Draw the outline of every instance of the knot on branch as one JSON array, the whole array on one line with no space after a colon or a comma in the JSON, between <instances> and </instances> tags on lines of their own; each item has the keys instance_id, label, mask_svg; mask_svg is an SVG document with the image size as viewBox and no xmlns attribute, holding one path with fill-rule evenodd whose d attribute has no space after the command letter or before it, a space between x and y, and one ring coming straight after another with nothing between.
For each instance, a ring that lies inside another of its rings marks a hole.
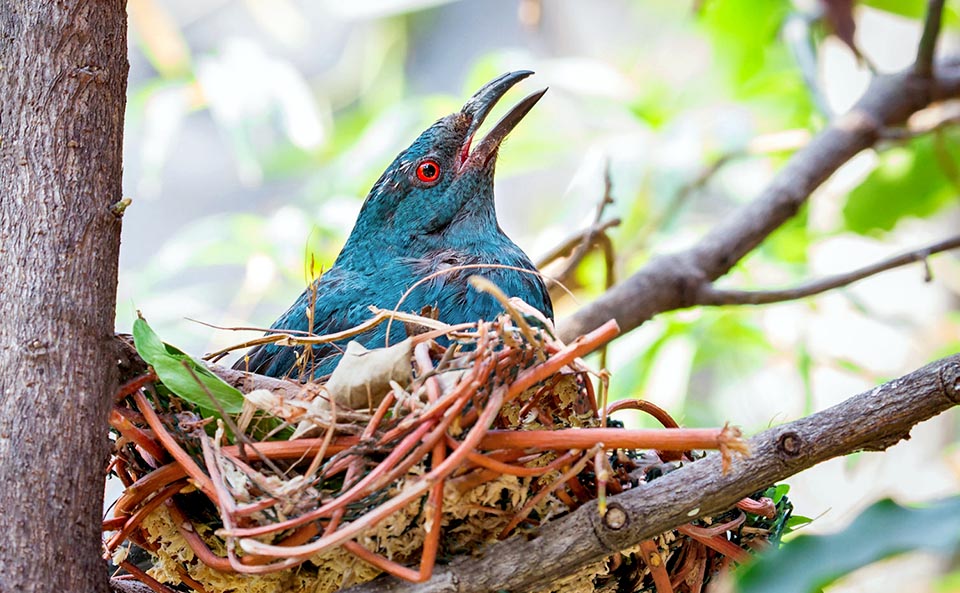
<instances>
[{"instance_id":1,"label":"knot on branch","mask_svg":"<svg viewBox=\"0 0 960 593\"><path fill-rule=\"evenodd\" d=\"M610 503L602 519L603 524L607 529L614 530L621 530L629 524L629 516L624 508L618 503Z\"/></svg>"},{"instance_id":2,"label":"knot on branch","mask_svg":"<svg viewBox=\"0 0 960 593\"><path fill-rule=\"evenodd\" d=\"M777 454L781 459L788 460L796 458L800 455L803 445L803 440L800 434L792 430L788 430L780 435L777 440L776 448Z\"/></svg>"},{"instance_id":3,"label":"knot on branch","mask_svg":"<svg viewBox=\"0 0 960 593\"><path fill-rule=\"evenodd\" d=\"M702 266L695 257L688 253L682 253L662 257L658 262L663 278L668 281L672 288L673 295L677 302L677 308L685 308L699 304L699 296L702 289L709 286L709 277Z\"/></svg>"},{"instance_id":4,"label":"knot on branch","mask_svg":"<svg viewBox=\"0 0 960 593\"><path fill-rule=\"evenodd\" d=\"M625 549L628 545L631 520L628 511L618 502L609 502L605 511L602 511L598 504L588 516L588 520L596 542L607 552L614 553Z\"/></svg>"},{"instance_id":5,"label":"knot on branch","mask_svg":"<svg viewBox=\"0 0 960 593\"><path fill-rule=\"evenodd\" d=\"M953 363L949 363L942 367L939 373L939 377L942 391L947 398L955 404L960 404L960 364Z\"/></svg>"},{"instance_id":6,"label":"knot on branch","mask_svg":"<svg viewBox=\"0 0 960 593\"><path fill-rule=\"evenodd\" d=\"M26 355L32 358L38 358L46 356L50 351L50 342L39 338L32 338L25 343L23 348Z\"/></svg>"}]
</instances>

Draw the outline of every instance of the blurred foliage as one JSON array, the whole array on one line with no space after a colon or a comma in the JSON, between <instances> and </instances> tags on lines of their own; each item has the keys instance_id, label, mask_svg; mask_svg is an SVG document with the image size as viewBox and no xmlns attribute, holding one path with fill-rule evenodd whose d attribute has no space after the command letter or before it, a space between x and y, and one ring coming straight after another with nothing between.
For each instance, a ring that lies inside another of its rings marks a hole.
<instances>
[{"instance_id":1,"label":"blurred foliage","mask_svg":"<svg viewBox=\"0 0 960 593\"><path fill-rule=\"evenodd\" d=\"M267 326L336 255L370 186L396 154L433 120L456 109L482 83L507 69L530 68L538 73L529 82L552 90L505 143L498 165L498 205L504 229L535 258L590 222L603 190L603 169L609 164L615 202L605 215L623 220L611 233L620 280L657 254L684 248L763 189L785 160L828 123L836 105L850 105L871 74L847 46L826 35L820 1L762 0L539 2L540 12L518 19L516 1L381 0L347 3L297 0L177 3L160 0L129 0L134 56L128 111L128 191L135 203L126 215L118 326L129 327L135 307L145 310L158 332L192 352L238 342L247 335L184 322L185 316L221 326ZM764 307L726 307L665 313L611 345L612 397L646 395L690 426L718 425L730 420L751 432L827 406L837 393L848 395L959 349L960 317L954 310L960 287L960 265L947 254L933 261L939 288L878 278L812 300ZM786 286L861 266L956 231L958 130L948 127L934 134L886 144L851 161L804 208L720 281L724 286L759 289ZM925 0L863 0L854 9L859 51L881 71L913 55ZM576 296L556 303L560 317L603 292L605 277L603 257L592 252L569 281ZM956 41L959 9L948 2L944 34ZM850 505L877 492L864 489L849 493ZM624 415L631 425L654 426L637 415Z\"/></svg>"},{"instance_id":2,"label":"blurred foliage","mask_svg":"<svg viewBox=\"0 0 960 593\"><path fill-rule=\"evenodd\" d=\"M956 178L956 155L960 154L960 147L956 144L960 136L954 131L940 132L935 136L921 136L902 146L889 149L881 155L879 164L861 184L850 192L844 208L844 217L847 227L854 232L891 231L901 219L909 216L922 217L931 215L955 201L960 180Z\"/></svg>"},{"instance_id":3,"label":"blurred foliage","mask_svg":"<svg viewBox=\"0 0 960 593\"><path fill-rule=\"evenodd\" d=\"M816 593L833 582L859 568L896 555L918 550L931 551L950 556L960 550L960 497L954 497L915 508L903 507L888 499L881 500L865 510L843 532L822 536L799 535L788 545L738 570L738 592L743 593Z\"/></svg>"},{"instance_id":4,"label":"blurred foliage","mask_svg":"<svg viewBox=\"0 0 960 593\"><path fill-rule=\"evenodd\" d=\"M777 42L782 24L792 7L788 0L725 0L717 2L705 2L700 15L701 22L713 41L715 50L732 76L733 89L749 92L754 88L749 83L766 69L771 69L771 62L783 64L789 59L783 44Z\"/></svg>"},{"instance_id":5,"label":"blurred foliage","mask_svg":"<svg viewBox=\"0 0 960 593\"><path fill-rule=\"evenodd\" d=\"M918 19L922 18L926 12L928 4L927 0L863 0L864 5L880 9L895 14L901 15L909 18ZM960 10L954 3L946 2L944 6L943 20L950 26L957 26L960 21Z\"/></svg>"}]
</instances>

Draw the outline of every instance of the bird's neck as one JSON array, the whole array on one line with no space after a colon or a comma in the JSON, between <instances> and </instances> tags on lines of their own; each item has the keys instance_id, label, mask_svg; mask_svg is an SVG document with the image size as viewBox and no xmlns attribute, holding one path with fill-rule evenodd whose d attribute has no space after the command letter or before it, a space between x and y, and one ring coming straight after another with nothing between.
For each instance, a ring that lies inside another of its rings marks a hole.
<instances>
[{"instance_id":1,"label":"bird's neck","mask_svg":"<svg viewBox=\"0 0 960 593\"><path fill-rule=\"evenodd\" d=\"M369 207L362 212L337 260L335 265L361 269L371 269L392 258L425 257L429 254L448 249L469 253L478 253L495 249L504 241L510 242L498 225L494 204L493 191L478 193L452 215L440 208L425 208L419 211L416 223Z\"/></svg>"}]
</instances>

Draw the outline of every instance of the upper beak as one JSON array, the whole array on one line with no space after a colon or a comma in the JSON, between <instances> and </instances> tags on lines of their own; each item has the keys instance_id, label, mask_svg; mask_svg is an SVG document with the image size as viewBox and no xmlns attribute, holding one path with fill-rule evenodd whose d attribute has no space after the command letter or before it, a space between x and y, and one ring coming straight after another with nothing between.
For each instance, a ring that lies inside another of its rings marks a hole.
<instances>
[{"instance_id":1,"label":"upper beak","mask_svg":"<svg viewBox=\"0 0 960 593\"><path fill-rule=\"evenodd\" d=\"M462 113L472 118L460 155L459 162L461 170L468 161L485 164L497 150L503 140L522 119L545 93L547 89L535 92L524 99L503 116L471 152L470 147L474 135L488 114L509 89L521 80L533 74L533 71L517 71L504 74L486 84L469 99L462 109Z\"/></svg>"}]
</instances>

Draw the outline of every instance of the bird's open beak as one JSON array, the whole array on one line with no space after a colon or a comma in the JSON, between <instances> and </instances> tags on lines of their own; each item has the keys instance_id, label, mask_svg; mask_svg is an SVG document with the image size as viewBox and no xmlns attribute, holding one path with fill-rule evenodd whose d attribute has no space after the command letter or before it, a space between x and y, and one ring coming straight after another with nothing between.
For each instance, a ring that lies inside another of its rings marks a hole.
<instances>
[{"instance_id":1,"label":"bird's open beak","mask_svg":"<svg viewBox=\"0 0 960 593\"><path fill-rule=\"evenodd\" d=\"M460 171L468 164L485 165L495 153L504 139L522 119L545 93L547 89L540 90L526 97L503 116L471 152L471 142L477 130L498 101L504 96L509 89L521 80L533 74L533 71L517 71L504 74L486 84L469 99L462 109L462 113L471 117L471 122L458 161Z\"/></svg>"}]
</instances>

